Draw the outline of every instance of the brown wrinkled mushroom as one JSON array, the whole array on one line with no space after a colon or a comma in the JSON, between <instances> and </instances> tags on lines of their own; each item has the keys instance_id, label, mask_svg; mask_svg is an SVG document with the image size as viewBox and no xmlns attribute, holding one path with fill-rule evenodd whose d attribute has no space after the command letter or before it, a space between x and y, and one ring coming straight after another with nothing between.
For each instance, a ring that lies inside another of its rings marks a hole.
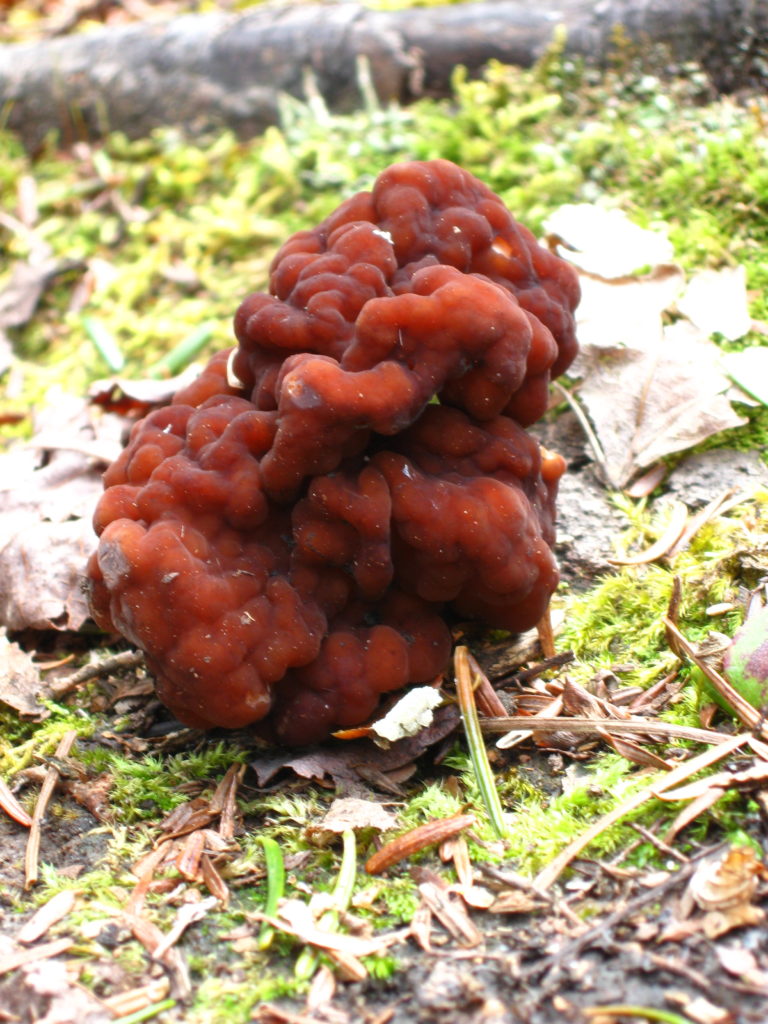
<instances>
[{"instance_id":1,"label":"brown wrinkled mushroom","mask_svg":"<svg viewBox=\"0 0 768 1024\"><path fill-rule=\"evenodd\" d=\"M372 191L349 199L315 229L297 233L280 249L271 268L270 293L246 297L234 318L238 348L215 356L196 381L134 427L127 449L108 470L94 522L100 542L88 565L92 614L101 627L119 632L145 651L161 700L184 722L197 727L240 727L261 720L263 732L287 744L307 743L366 720L385 692L431 679L446 667L451 640L446 618L460 616L517 632L537 623L559 578L551 551L555 494L564 461L544 452L525 431L546 409L549 380L568 366L576 351L573 312L579 298L572 268L538 245L486 186L448 161L396 164L379 176Z\"/></svg>"}]
</instances>

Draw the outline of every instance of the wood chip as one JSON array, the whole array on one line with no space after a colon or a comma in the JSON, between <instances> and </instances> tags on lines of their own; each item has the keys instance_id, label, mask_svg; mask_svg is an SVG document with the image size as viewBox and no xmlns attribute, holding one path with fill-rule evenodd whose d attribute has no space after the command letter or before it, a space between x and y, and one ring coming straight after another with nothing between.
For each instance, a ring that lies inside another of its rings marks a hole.
<instances>
[{"instance_id":1,"label":"wood chip","mask_svg":"<svg viewBox=\"0 0 768 1024\"><path fill-rule=\"evenodd\" d=\"M67 916L73 909L77 898L74 890L62 890L40 907L24 925L17 934L17 941L23 944L31 944L41 938L49 929L53 925Z\"/></svg>"},{"instance_id":2,"label":"wood chip","mask_svg":"<svg viewBox=\"0 0 768 1024\"><path fill-rule=\"evenodd\" d=\"M366 871L370 874L378 874L427 847L441 843L446 839L457 834L474 824L476 820L473 815L459 815L438 819L417 827L389 842L369 858L365 865Z\"/></svg>"},{"instance_id":3,"label":"wood chip","mask_svg":"<svg viewBox=\"0 0 768 1024\"><path fill-rule=\"evenodd\" d=\"M15 970L29 963L54 957L68 950L75 943L72 938L67 937L49 942L32 948L15 951L0 957L0 976Z\"/></svg>"},{"instance_id":4,"label":"wood chip","mask_svg":"<svg viewBox=\"0 0 768 1024\"><path fill-rule=\"evenodd\" d=\"M431 881L426 881L419 884L419 892L432 913L455 940L465 948L473 948L483 943L483 934L473 923L461 899L449 890Z\"/></svg>"},{"instance_id":5,"label":"wood chip","mask_svg":"<svg viewBox=\"0 0 768 1024\"><path fill-rule=\"evenodd\" d=\"M32 816L26 811L16 798L5 782L0 778L0 806L5 812L10 817L19 824L27 827L31 827L33 822Z\"/></svg>"}]
</instances>

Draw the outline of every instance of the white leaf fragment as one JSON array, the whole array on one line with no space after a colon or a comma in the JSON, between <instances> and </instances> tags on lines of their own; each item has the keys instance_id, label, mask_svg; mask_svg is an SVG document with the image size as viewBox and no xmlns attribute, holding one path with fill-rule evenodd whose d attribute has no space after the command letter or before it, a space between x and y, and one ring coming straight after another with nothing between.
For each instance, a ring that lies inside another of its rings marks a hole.
<instances>
[{"instance_id":1,"label":"white leaf fragment","mask_svg":"<svg viewBox=\"0 0 768 1024\"><path fill-rule=\"evenodd\" d=\"M378 736L391 742L414 735L432 723L434 710L442 701L441 693L428 685L409 690L384 717L373 724L371 728Z\"/></svg>"},{"instance_id":2,"label":"white leaf fragment","mask_svg":"<svg viewBox=\"0 0 768 1024\"><path fill-rule=\"evenodd\" d=\"M732 341L742 337L751 330L752 319L749 312L746 282L746 268L740 265L735 267L726 267L718 270L706 269L697 272L689 282L684 294L677 302L677 309L703 332L710 335L717 333Z\"/></svg>"},{"instance_id":3,"label":"white leaf fragment","mask_svg":"<svg viewBox=\"0 0 768 1024\"><path fill-rule=\"evenodd\" d=\"M609 209L593 204L566 204L554 212L544 223L546 233L561 240L560 255L585 271L607 278L620 277L647 266L655 266L672 262L674 255L672 244L663 232L645 229L633 223L622 210Z\"/></svg>"}]
</instances>

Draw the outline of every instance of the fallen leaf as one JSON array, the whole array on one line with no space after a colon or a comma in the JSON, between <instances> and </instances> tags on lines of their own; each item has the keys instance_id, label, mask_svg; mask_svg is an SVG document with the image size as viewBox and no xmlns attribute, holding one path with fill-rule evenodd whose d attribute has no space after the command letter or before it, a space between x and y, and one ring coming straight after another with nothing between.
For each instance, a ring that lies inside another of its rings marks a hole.
<instances>
[{"instance_id":1,"label":"fallen leaf","mask_svg":"<svg viewBox=\"0 0 768 1024\"><path fill-rule=\"evenodd\" d=\"M766 917L766 912L760 907L755 906L750 903L741 903L723 910L713 910L705 914L702 920L702 928L706 936L711 939L716 938L737 928L754 926L762 924Z\"/></svg>"},{"instance_id":2,"label":"fallen leaf","mask_svg":"<svg viewBox=\"0 0 768 1024\"><path fill-rule=\"evenodd\" d=\"M407 928L392 932L369 937L358 936L320 929L315 923L310 909L306 903L297 899L287 899L280 904L279 919L270 918L258 913L251 914L254 920L263 920L278 930L286 932L306 943L328 951L336 951L358 957L380 954L392 945L405 941L409 932Z\"/></svg>"},{"instance_id":3,"label":"fallen leaf","mask_svg":"<svg viewBox=\"0 0 768 1024\"><path fill-rule=\"evenodd\" d=\"M41 677L39 669L30 656L16 643L8 640L5 629L0 626L0 701L24 716L40 722L51 713L39 701L38 697L51 695L49 689Z\"/></svg>"},{"instance_id":4,"label":"fallen leaf","mask_svg":"<svg viewBox=\"0 0 768 1024\"><path fill-rule=\"evenodd\" d=\"M374 768L383 773L392 772L411 762L431 746L439 742L456 729L459 719L458 711L453 705L437 709L432 725L422 730L415 736L399 740L384 751L369 739L348 742L338 746L327 744L296 755L289 752L269 753L253 758L249 763L256 774L260 786L265 786L284 768L292 769L299 777L320 780L330 778L337 787L348 795L369 792L362 781L363 773L367 779L373 778L369 769Z\"/></svg>"},{"instance_id":5,"label":"fallen leaf","mask_svg":"<svg viewBox=\"0 0 768 1024\"><path fill-rule=\"evenodd\" d=\"M80 588L84 565L94 545L92 529L88 520L76 520L66 523L38 523L19 528L11 539L0 551L0 619L10 630L33 629L79 630L89 615L86 599Z\"/></svg>"},{"instance_id":6,"label":"fallen leaf","mask_svg":"<svg viewBox=\"0 0 768 1024\"><path fill-rule=\"evenodd\" d=\"M731 383L718 366L719 348L689 323L680 321L668 327L644 349L585 347L578 369L584 377L578 395L586 407L602 447L605 461L603 468L609 485L618 489L629 482L637 472L652 465L666 455L689 448L723 430L744 424L746 420L734 412L726 393Z\"/></svg>"},{"instance_id":7,"label":"fallen leaf","mask_svg":"<svg viewBox=\"0 0 768 1024\"><path fill-rule=\"evenodd\" d=\"M32 440L0 455L0 607L0 622L10 630L33 629L79 629L89 615L86 600L81 588L84 565L95 543L90 517L102 490L101 475L105 465L119 454L122 421L112 415L93 418L84 400L58 393L36 418L37 431Z\"/></svg>"},{"instance_id":8,"label":"fallen leaf","mask_svg":"<svg viewBox=\"0 0 768 1024\"><path fill-rule=\"evenodd\" d=\"M458 896L445 887L429 880L420 883L418 888L424 902L432 913L459 944L466 948L472 948L483 943L483 934L472 921L464 904Z\"/></svg>"},{"instance_id":9,"label":"fallen leaf","mask_svg":"<svg viewBox=\"0 0 768 1024\"><path fill-rule=\"evenodd\" d=\"M541 901L528 893L510 889L499 893L488 909L494 914L528 914L541 906Z\"/></svg>"},{"instance_id":10,"label":"fallen leaf","mask_svg":"<svg viewBox=\"0 0 768 1024\"><path fill-rule=\"evenodd\" d=\"M61 259L51 256L37 261L18 260L14 265L10 279L0 293L0 331L10 328L19 328L28 323L35 311L44 291L57 276L70 271L83 269L85 264L78 260Z\"/></svg>"},{"instance_id":11,"label":"fallen leaf","mask_svg":"<svg viewBox=\"0 0 768 1024\"><path fill-rule=\"evenodd\" d=\"M190 383L199 375L201 367L197 364L191 364L180 374L174 377L158 379L147 378L135 380L119 376L96 381L90 387L88 392L91 402L104 408L109 411L142 416L155 407L169 404L176 392Z\"/></svg>"},{"instance_id":12,"label":"fallen leaf","mask_svg":"<svg viewBox=\"0 0 768 1024\"><path fill-rule=\"evenodd\" d=\"M378 802L359 798L348 797L334 800L325 816L319 824L310 828L314 831L336 833L340 834L348 829L373 829L379 831L386 831L396 827L396 818Z\"/></svg>"},{"instance_id":13,"label":"fallen leaf","mask_svg":"<svg viewBox=\"0 0 768 1024\"><path fill-rule=\"evenodd\" d=\"M755 399L764 405L768 406L768 345L760 346L754 345L737 352L728 353L721 355L721 361L728 376L740 387Z\"/></svg>"},{"instance_id":14,"label":"fallen leaf","mask_svg":"<svg viewBox=\"0 0 768 1024\"><path fill-rule=\"evenodd\" d=\"M690 880L688 888L694 901L701 909L709 911L715 910L722 911L749 902L756 892L758 877L763 874L764 868L751 847L731 847L715 860L705 860L697 868Z\"/></svg>"},{"instance_id":15,"label":"fallen leaf","mask_svg":"<svg viewBox=\"0 0 768 1024\"><path fill-rule=\"evenodd\" d=\"M690 280L683 295L677 301L678 310L703 332L708 335L717 333L729 340L737 340L749 332L752 322L749 310L746 283L746 268L740 265L735 267L725 267L717 270L705 269L697 272Z\"/></svg>"},{"instance_id":16,"label":"fallen leaf","mask_svg":"<svg viewBox=\"0 0 768 1024\"><path fill-rule=\"evenodd\" d=\"M733 1016L729 1010L714 1004L702 996L691 997L686 993L665 993L665 997L670 1001L677 1004L685 1013L687 1018L696 1024L732 1024Z\"/></svg>"},{"instance_id":17,"label":"fallen leaf","mask_svg":"<svg viewBox=\"0 0 768 1024\"><path fill-rule=\"evenodd\" d=\"M562 244L560 255L584 270L610 278L628 274L645 266L652 266L669 262L673 256L673 246L662 230L653 231L634 224L621 209L609 209L593 204L565 204L548 217L544 224L544 230Z\"/></svg>"},{"instance_id":18,"label":"fallen leaf","mask_svg":"<svg viewBox=\"0 0 768 1024\"><path fill-rule=\"evenodd\" d=\"M661 314L673 304L685 285L685 277L681 268L674 264L664 264L641 276L625 276L609 279L593 274L579 274L582 294L577 311L577 332L582 350L594 346L600 348L628 347L642 350L662 334ZM580 376L578 357L570 375Z\"/></svg>"},{"instance_id":19,"label":"fallen leaf","mask_svg":"<svg viewBox=\"0 0 768 1024\"><path fill-rule=\"evenodd\" d=\"M719 943L714 949L715 954L723 967L728 973L750 984L757 985L768 989L768 973L760 968L754 953L742 946L727 946Z\"/></svg>"}]
</instances>

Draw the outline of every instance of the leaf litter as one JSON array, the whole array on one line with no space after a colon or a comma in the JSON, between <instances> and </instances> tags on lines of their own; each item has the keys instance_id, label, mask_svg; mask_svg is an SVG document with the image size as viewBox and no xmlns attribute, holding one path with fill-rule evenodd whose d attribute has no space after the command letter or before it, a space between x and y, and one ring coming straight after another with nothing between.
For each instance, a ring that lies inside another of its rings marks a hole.
<instances>
[{"instance_id":1,"label":"leaf litter","mask_svg":"<svg viewBox=\"0 0 768 1024\"><path fill-rule=\"evenodd\" d=\"M580 381L575 395L586 408L600 446L599 461L608 486L622 489L638 474L666 456L692 448L713 435L747 422L732 408L732 401L751 402L750 389L735 389L713 335L718 334L732 341L743 337L751 328L744 267L699 271L687 284L682 268L667 262L673 251L658 232L642 230L619 213L585 205L574 219L574 209L565 207L550 217L546 225L550 241L562 256L580 266L583 297L577 314L581 353L570 374ZM631 273L650 262L653 268L644 274ZM755 345L750 351L762 360L763 349ZM606 219L611 220L608 235L602 230ZM668 323L668 314L679 316Z\"/></svg>"}]
</instances>

